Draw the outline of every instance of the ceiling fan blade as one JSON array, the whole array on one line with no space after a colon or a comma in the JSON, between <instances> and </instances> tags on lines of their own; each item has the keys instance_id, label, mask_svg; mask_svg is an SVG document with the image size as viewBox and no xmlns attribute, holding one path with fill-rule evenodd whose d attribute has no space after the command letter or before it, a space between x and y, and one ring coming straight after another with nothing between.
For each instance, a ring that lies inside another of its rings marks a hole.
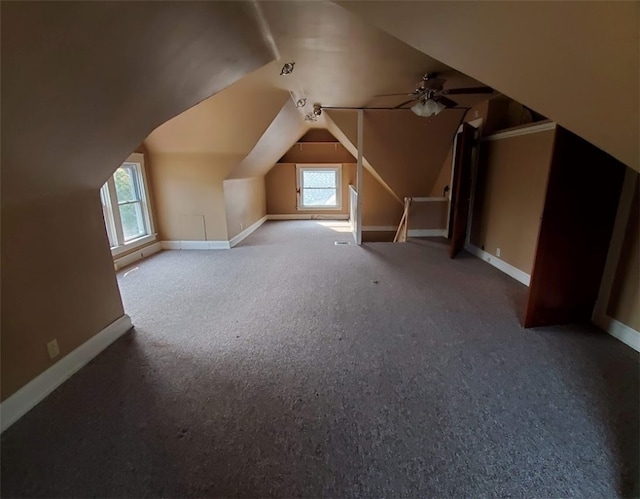
<instances>
[{"instance_id":1,"label":"ceiling fan blade","mask_svg":"<svg viewBox=\"0 0 640 499\"><path fill-rule=\"evenodd\" d=\"M402 96L410 96L414 94L410 93L405 92L405 93L386 94L381 94L373 96L374 98L383 97Z\"/></svg>"},{"instance_id":2,"label":"ceiling fan blade","mask_svg":"<svg viewBox=\"0 0 640 499\"><path fill-rule=\"evenodd\" d=\"M456 102L449 98L442 95L437 95L432 98L437 102L439 102L444 105L448 108L458 106L457 102Z\"/></svg>"},{"instance_id":3,"label":"ceiling fan blade","mask_svg":"<svg viewBox=\"0 0 640 499\"><path fill-rule=\"evenodd\" d=\"M482 86L480 87L471 87L461 88L447 89L443 90L443 94L451 95L462 94L487 94L495 92L491 87Z\"/></svg>"},{"instance_id":4,"label":"ceiling fan blade","mask_svg":"<svg viewBox=\"0 0 640 499\"><path fill-rule=\"evenodd\" d=\"M401 108L407 104L414 102L416 100L413 98L400 104L394 107L393 109L397 109Z\"/></svg>"}]
</instances>

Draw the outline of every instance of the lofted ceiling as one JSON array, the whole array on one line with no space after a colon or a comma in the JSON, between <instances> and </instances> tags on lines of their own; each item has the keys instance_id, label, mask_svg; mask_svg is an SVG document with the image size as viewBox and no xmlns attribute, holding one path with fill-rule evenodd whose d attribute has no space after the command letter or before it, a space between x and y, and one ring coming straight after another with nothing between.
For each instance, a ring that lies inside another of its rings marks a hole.
<instances>
[{"instance_id":1,"label":"lofted ceiling","mask_svg":"<svg viewBox=\"0 0 640 499\"><path fill-rule=\"evenodd\" d=\"M261 37L249 3L238 2L1 2L2 70L2 202L21 202L80 189L95 189L104 183L123 160L155 127L273 60L270 48Z\"/></svg>"},{"instance_id":2,"label":"lofted ceiling","mask_svg":"<svg viewBox=\"0 0 640 499\"><path fill-rule=\"evenodd\" d=\"M618 2L537 2L519 1L503 2L341 1L340 4L362 19L390 33L414 47L442 60L555 121L606 151L633 168L640 170L639 126L640 98L639 85L640 65L640 1Z\"/></svg>"},{"instance_id":3,"label":"lofted ceiling","mask_svg":"<svg viewBox=\"0 0 640 499\"><path fill-rule=\"evenodd\" d=\"M306 97L307 105L298 111L301 122L304 114L312 111L314 102L329 106L393 106L408 99L401 97L374 98L376 94L412 92L425 72L437 72L447 79L445 87L476 86L480 83L452 69L355 16L333 2L276 1L254 3L265 39L272 41L272 50L279 59L269 64L161 126L150 135L145 143L152 152L201 152L249 154L270 123L290 123L290 119L275 120L279 112L291 112L282 108L292 90L297 97ZM300 129L289 125L280 132L272 127L269 134L280 138L284 152L299 138ZM460 105L471 106L488 95L455 96ZM285 62L295 62L295 68L291 75L281 76L279 71ZM255 165L250 171L262 171L271 165ZM322 118L309 126L326 127Z\"/></svg>"},{"instance_id":4,"label":"lofted ceiling","mask_svg":"<svg viewBox=\"0 0 640 499\"><path fill-rule=\"evenodd\" d=\"M298 90L301 86L307 98L309 110L314 102L327 106L385 106L394 105L406 100L402 97L373 99L375 95L400 92L413 92L416 84L426 72L440 72L447 80L445 87L475 86L481 84L417 50L332 2L276 2L260 3L265 19L278 49L281 61L296 61L295 71L289 76L280 77L276 84L282 87ZM481 96L466 96L458 101L463 105L471 105L487 97Z\"/></svg>"},{"instance_id":5,"label":"lofted ceiling","mask_svg":"<svg viewBox=\"0 0 640 499\"><path fill-rule=\"evenodd\" d=\"M212 153L230 155L247 155L289 98L289 93L269 82L280 70L280 63L272 62L263 67L163 124L151 133L144 143L152 153Z\"/></svg>"}]
</instances>

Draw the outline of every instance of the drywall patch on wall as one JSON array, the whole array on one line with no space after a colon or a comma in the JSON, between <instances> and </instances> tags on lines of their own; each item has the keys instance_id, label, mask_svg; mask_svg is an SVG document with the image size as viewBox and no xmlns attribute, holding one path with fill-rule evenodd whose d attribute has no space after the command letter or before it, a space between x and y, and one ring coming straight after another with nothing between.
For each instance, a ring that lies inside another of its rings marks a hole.
<instances>
[{"instance_id":1,"label":"drywall patch on wall","mask_svg":"<svg viewBox=\"0 0 640 499\"><path fill-rule=\"evenodd\" d=\"M179 214L178 217L179 225L181 233L181 239L185 240L206 241L207 239L206 235L205 218L203 214Z\"/></svg>"},{"instance_id":2,"label":"drywall patch on wall","mask_svg":"<svg viewBox=\"0 0 640 499\"><path fill-rule=\"evenodd\" d=\"M226 155L206 153L193 154L189 153L153 153L150 162L153 179L154 196L157 212L157 225L161 240L202 240L213 241L228 240L227 224L225 212L224 181L230 170L242 159L242 155ZM204 226L198 220L204 219Z\"/></svg>"}]
</instances>

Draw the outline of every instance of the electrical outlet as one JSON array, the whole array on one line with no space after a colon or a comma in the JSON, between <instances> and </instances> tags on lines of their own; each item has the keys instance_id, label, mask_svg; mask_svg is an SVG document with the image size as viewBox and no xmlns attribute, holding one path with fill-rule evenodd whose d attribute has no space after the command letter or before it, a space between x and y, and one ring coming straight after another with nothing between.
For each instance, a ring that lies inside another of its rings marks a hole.
<instances>
[{"instance_id":1,"label":"electrical outlet","mask_svg":"<svg viewBox=\"0 0 640 499\"><path fill-rule=\"evenodd\" d=\"M59 346L56 339L53 340L47 343L47 349L50 359L54 359L56 357L60 354Z\"/></svg>"},{"instance_id":2,"label":"electrical outlet","mask_svg":"<svg viewBox=\"0 0 640 499\"><path fill-rule=\"evenodd\" d=\"M242 222L240 225L241 230L245 229L244 228Z\"/></svg>"},{"instance_id":3,"label":"electrical outlet","mask_svg":"<svg viewBox=\"0 0 640 499\"><path fill-rule=\"evenodd\" d=\"M497 248L496 251L496 256L499 257L501 256L501 252L500 248Z\"/></svg>"}]
</instances>

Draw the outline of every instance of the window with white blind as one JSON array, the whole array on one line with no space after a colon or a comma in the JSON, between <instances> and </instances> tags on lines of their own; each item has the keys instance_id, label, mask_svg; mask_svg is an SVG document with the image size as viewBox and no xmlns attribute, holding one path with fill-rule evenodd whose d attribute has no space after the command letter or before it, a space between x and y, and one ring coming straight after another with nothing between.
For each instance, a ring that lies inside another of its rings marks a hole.
<instances>
[{"instance_id":1,"label":"window with white blind","mask_svg":"<svg viewBox=\"0 0 640 499\"><path fill-rule=\"evenodd\" d=\"M335 165L297 165L297 184L298 210L337 210L341 209L341 165Z\"/></svg>"},{"instance_id":2,"label":"window with white blind","mask_svg":"<svg viewBox=\"0 0 640 499\"><path fill-rule=\"evenodd\" d=\"M145 244L151 239L153 228L147 200L144 170L144 158L142 154L135 153L127 159L101 189L100 193L106 229L113 255L118 254L140 245Z\"/></svg>"}]
</instances>

